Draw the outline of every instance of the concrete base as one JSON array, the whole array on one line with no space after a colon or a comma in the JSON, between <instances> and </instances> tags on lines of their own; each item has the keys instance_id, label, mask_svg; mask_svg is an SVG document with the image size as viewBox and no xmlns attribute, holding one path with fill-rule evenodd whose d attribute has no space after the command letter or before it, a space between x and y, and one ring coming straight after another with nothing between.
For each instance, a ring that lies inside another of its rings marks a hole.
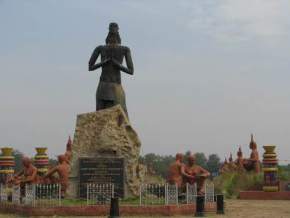
<instances>
[{"instance_id":1,"label":"concrete base","mask_svg":"<svg viewBox=\"0 0 290 218\"><path fill-rule=\"evenodd\" d=\"M70 199L76 199L79 195L79 178L77 177L70 177L69 180L69 185L66 193L66 197Z\"/></svg>"},{"instance_id":2,"label":"concrete base","mask_svg":"<svg viewBox=\"0 0 290 218\"><path fill-rule=\"evenodd\" d=\"M290 200L290 191L269 192L259 191L241 191L239 194L239 198L245 200Z\"/></svg>"}]
</instances>

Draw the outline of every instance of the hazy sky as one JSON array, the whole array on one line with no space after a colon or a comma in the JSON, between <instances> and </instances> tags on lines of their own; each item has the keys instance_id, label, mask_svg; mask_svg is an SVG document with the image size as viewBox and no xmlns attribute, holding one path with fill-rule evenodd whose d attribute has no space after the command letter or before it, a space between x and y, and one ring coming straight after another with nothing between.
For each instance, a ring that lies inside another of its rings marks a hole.
<instances>
[{"instance_id":1,"label":"hazy sky","mask_svg":"<svg viewBox=\"0 0 290 218\"><path fill-rule=\"evenodd\" d=\"M290 63L289 59L290 45L290 0L200 0L176 1L163 0L129 1L35 0L0 0L0 101L0 146L12 146L30 155L35 154L34 146L47 146L51 156L64 151L67 137L74 134L76 114L95 111L95 92L101 71L87 72L87 63L93 49L98 45L103 44L108 30L108 24L113 21L119 24L122 44L130 46L135 67L135 76L122 75L123 84L127 97L127 105L132 124L137 131L142 141L142 153L155 152L161 154L170 154L190 150L194 152L217 153L223 158L231 152L235 153L240 144L246 156L249 154L248 145L251 131L255 134L260 153L264 150L260 146L275 143L280 160L290 160Z\"/></svg>"}]
</instances>

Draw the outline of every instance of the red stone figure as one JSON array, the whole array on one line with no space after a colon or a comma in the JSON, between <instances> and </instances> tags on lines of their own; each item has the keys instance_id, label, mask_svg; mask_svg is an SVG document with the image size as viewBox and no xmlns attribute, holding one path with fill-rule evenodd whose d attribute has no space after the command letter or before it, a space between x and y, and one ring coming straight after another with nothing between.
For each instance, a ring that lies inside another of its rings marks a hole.
<instances>
[{"instance_id":1,"label":"red stone figure","mask_svg":"<svg viewBox=\"0 0 290 218\"><path fill-rule=\"evenodd\" d=\"M219 170L219 174L220 172L221 174L227 172L228 170L228 162L226 156L224 162L222 165Z\"/></svg>"},{"instance_id":2,"label":"red stone figure","mask_svg":"<svg viewBox=\"0 0 290 218\"><path fill-rule=\"evenodd\" d=\"M177 184L178 187L181 187L182 183L182 175L181 170L183 163L182 164L183 155L181 153L177 153L175 162L170 165L168 175L168 180L167 178L168 183L173 184Z\"/></svg>"},{"instance_id":3,"label":"red stone figure","mask_svg":"<svg viewBox=\"0 0 290 218\"><path fill-rule=\"evenodd\" d=\"M67 162L67 157L64 155L59 155L58 158L58 165L50 169L45 176L45 178L49 178L51 180L49 181L54 181L55 183L59 183L61 186L61 196L64 197L67 189L68 188L68 184L70 168L69 164ZM56 173L58 174L58 178L56 179L51 176Z\"/></svg>"},{"instance_id":4,"label":"red stone figure","mask_svg":"<svg viewBox=\"0 0 290 218\"><path fill-rule=\"evenodd\" d=\"M256 173L259 173L260 171L260 165L259 156L257 148L257 145L253 138L253 134L251 134L251 140L249 146L252 151L250 157L250 159L248 160L251 165L253 170L255 170Z\"/></svg>"},{"instance_id":5,"label":"red stone figure","mask_svg":"<svg viewBox=\"0 0 290 218\"><path fill-rule=\"evenodd\" d=\"M229 162L227 167L229 171L229 172L236 171L238 168L234 161L233 160L232 153L230 153Z\"/></svg>"},{"instance_id":6,"label":"red stone figure","mask_svg":"<svg viewBox=\"0 0 290 218\"><path fill-rule=\"evenodd\" d=\"M19 185L22 187L24 187L26 183L27 184L37 183L38 179L37 174L37 169L36 167L32 165L32 163L31 159L27 157L23 157L22 161L23 165L23 170L22 170L13 177L9 182L15 184L15 185Z\"/></svg>"},{"instance_id":7,"label":"red stone figure","mask_svg":"<svg viewBox=\"0 0 290 218\"><path fill-rule=\"evenodd\" d=\"M65 155L66 159L67 162L70 163L72 156L72 143L70 135L69 137L68 142L67 142Z\"/></svg>"},{"instance_id":8,"label":"red stone figure","mask_svg":"<svg viewBox=\"0 0 290 218\"><path fill-rule=\"evenodd\" d=\"M196 164L196 160L194 155L190 155L188 158L188 163L185 167L185 171L184 182L187 183L192 184L196 183L197 185L197 190L199 195L203 195L204 193L204 187L206 178L210 176L210 173L206 170L200 166ZM190 176L187 176L188 175Z\"/></svg>"},{"instance_id":9,"label":"red stone figure","mask_svg":"<svg viewBox=\"0 0 290 218\"><path fill-rule=\"evenodd\" d=\"M250 149L252 150L251 153L250 158L243 158L243 154L241 148L241 146L239 149L237 153L237 158L234 163L232 157L232 153L229 158L229 162L225 161L223 165L221 167L219 171L221 173L229 173L239 171L239 172L244 171L254 171L255 173L259 173L260 171L260 165L259 156L257 148L257 145L253 138L253 134L251 134L251 140L249 144Z\"/></svg>"},{"instance_id":10,"label":"red stone figure","mask_svg":"<svg viewBox=\"0 0 290 218\"><path fill-rule=\"evenodd\" d=\"M70 163L72 156L72 142L70 136L69 138L66 146L66 150L65 154L61 155L58 156L58 162L57 166L50 168L44 178L45 181L48 181L48 183L59 183L61 186L61 194L62 198L65 196L68 185L70 169ZM54 173L58 174L58 177L56 178L52 175L56 174Z\"/></svg>"},{"instance_id":11,"label":"red stone figure","mask_svg":"<svg viewBox=\"0 0 290 218\"><path fill-rule=\"evenodd\" d=\"M183 178L182 174L183 166L184 164L182 163L183 155L181 153L177 153L175 162L170 165L168 175L168 180L167 178L168 183L173 184L177 184L178 187L181 187L182 185Z\"/></svg>"},{"instance_id":12,"label":"red stone figure","mask_svg":"<svg viewBox=\"0 0 290 218\"><path fill-rule=\"evenodd\" d=\"M245 170L244 167L244 163L243 154L240 146L239 149L237 153L237 158L235 162L236 166L237 164L238 169L243 171Z\"/></svg>"},{"instance_id":13,"label":"red stone figure","mask_svg":"<svg viewBox=\"0 0 290 218\"><path fill-rule=\"evenodd\" d=\"M232 163L233 162L232 153L230 153L229 162L230 163Z\"/></svg>"}]
</instances>

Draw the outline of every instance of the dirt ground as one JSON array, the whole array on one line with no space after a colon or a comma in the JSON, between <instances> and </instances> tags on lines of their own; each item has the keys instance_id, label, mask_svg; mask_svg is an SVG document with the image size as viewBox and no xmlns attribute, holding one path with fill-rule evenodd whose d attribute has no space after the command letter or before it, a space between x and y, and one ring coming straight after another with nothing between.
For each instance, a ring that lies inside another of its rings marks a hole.
<instances>
[{"instance_id":1,"label":"dirt ground","mask_svg":"<svg viewBox=\"0 0 290 218\"><path fill-rule=\"evenodd\" d=\"M278 200L272 201L268 200L264 201L258 200L250 200L252 201L244 200L228 200L224 203L226 203L226 215L217 215L213 213L211 214L206 214L205 217L216 218L290 218L290 201L276 201ZM19 215L15 216L6 214L0 214L0 218L14 218L19 217ZM138 216L138 218L150 218L148 217L144 217ZM181 218L187 218L184 216L177 216ZM186 216L189 217L195 217L194 216ZM130 217L122 217L123 218L128 218ZM55 218L59 216L53 216ZM133 218L132 215L130 218Z\"/></svg>"},{"instance_id":2,"label":"dirt ground","mask_svg":"<svg viewBox=\"0 0 290 218\"><path fill-rule=\"evenodd\" d=\"M226 214L223 216L208 216L211 217L218 217L223 218L221 217L230 218L237 218L235 217L242 218L290 218L290 201L266 200L227 200L225 206L226 210Z\"/></svg>"}]
</instances>

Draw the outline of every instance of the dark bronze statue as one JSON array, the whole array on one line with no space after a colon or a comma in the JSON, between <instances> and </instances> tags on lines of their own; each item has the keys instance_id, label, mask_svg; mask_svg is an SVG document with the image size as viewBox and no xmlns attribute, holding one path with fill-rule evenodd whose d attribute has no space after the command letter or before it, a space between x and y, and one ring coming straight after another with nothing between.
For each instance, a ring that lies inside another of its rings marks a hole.
<instances>
[{"instance_id":1,"label":"dark bronze statue","mask_svg":"<svg viewBox=\"0 0 290 218\"><path fill-rule=\"evenodd\" d=\"M118 31L119 28L117 23L110 23L109 28L109 32L106 39L106 45L102 45L97 47L92 54L89 63L89 71L95 70L101 67L102 71L99 84L97 89L96 96L96 110L99 110L111 107L120 104L124 110L127 115L127 111L125 99L125 94L121 84L121 71L133 75L134 70L130 50L127 46L121 46L121 39ZM125 58L127 67L123 66L122 63L125 56ZM99 56L101 56L101 60L98 64L96 62Z\"/></svg>"}]
</instances>

